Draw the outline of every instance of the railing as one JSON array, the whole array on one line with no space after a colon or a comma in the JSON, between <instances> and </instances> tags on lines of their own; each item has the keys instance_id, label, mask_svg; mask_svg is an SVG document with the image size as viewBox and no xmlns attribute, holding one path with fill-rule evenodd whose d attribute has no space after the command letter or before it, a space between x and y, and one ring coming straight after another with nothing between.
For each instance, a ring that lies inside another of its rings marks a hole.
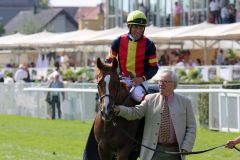
<instances>
[{"instance_id":1,"label":"railing","mask_svg":"<svg viewBox=\"0 0 240 160\"><path fill-rule=\"evenodd\" d=\"M34 83L30 83L22 84L14 83L16 84L0 84L0 97L1 103L0 110L0 114L10 114L43 118L47 118L50 117L49 108L50 108L45 101L45 98L48 91L52 91L65 92L66 97L64 101L61 101L62 117L64 119L74 119L85 120L94 119L96 112L96 105L95 107L97 89L96 88L96 84L83 83L81 84L66 84L66 88L58 89L53 89L47 88ZM222 89L221 86L216 85L214 86L201 86L193 85L195 86L185 85L186 86L179 85L176 91L185 95L189 97L192 102L195 115L198 117L198 93L209 93L209 128L211 129L225 131L240 131L240 91L231 89ZM157 85L151 85L151 87L157 87Z\"/></svg>"}]
</instances>

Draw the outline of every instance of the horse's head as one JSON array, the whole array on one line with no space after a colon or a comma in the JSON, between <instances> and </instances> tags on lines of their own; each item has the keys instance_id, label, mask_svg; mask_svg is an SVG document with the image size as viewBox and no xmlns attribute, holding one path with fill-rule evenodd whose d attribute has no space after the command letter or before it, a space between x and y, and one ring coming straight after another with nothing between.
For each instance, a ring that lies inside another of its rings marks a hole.
<instances>
[{"instance_id":1,"label":"horse's head","mask_svg":"<svg viewBox=\"0 0 240 160\"><path fill-rule=\"evenodd\" d=\"M103 64L100 59L99 57L97 60L96 71L96 75L98 86L98 91L100 99L100 109L102 116L102 118L106 121L111 121L114 115L114 110L113 110L115 103L116 98L117 98L120 85L120 80L117 71L118 63L116 58L115 57L112 63L113 64Z\"/></svg>"}]
</instances>

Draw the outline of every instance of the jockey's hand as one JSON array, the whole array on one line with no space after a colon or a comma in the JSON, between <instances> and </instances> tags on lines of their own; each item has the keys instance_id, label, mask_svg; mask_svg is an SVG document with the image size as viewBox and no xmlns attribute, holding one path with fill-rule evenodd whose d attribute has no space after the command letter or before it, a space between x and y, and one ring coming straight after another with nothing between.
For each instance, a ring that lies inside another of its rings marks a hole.
<instances>
[{"instance_id":1,"label":"jockey's hand","mask_svg":"<svg viewBox=\"0 0 240 160\"><path fill-rule=\"evenodd\" d=\"M144 81L142 77L136 77L132 79L132 84L135 86L139 85Z\"/></svg>"}]
</instances>

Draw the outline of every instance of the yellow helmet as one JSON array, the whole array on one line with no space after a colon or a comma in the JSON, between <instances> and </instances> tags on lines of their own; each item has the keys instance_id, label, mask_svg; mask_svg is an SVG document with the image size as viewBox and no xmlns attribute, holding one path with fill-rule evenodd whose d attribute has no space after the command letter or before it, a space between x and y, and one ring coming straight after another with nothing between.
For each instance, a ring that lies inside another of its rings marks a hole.
<instances>
[{"instance_id":1,"label":"yellow helmet","mask_svg":"<svg viewBox=\"0 0 240 160\"><path fill-rule=\"evenodd\" d=\"M138 10L134 10L136 11L131 11L133 12L129 13L127 20L127 24L132 24L146 26L147 22L147 19L144 13Z\"/></svg>"}]
</instances>

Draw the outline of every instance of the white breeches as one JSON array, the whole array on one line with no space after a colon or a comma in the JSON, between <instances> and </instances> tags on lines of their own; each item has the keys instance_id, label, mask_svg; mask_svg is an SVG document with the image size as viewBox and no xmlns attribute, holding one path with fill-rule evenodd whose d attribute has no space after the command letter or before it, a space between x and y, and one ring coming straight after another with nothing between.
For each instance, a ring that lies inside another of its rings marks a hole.
<instances>
[{"instance_id":1,"label":"white breeches","mask_svg":"<svg viewBox=\"0 0 240 160\"><path fill-rule=\"evenodd\" d=\"M135 86L132 85L132 80L130 78L126 77L122 77L122 80L121 81L128 85L129 88L131 88L130 90L131 96L135 101L140 102L141 102L146 94L145 90L144 89L141 85ZM142 83L146 90L148 89L148 83L149 82L145 81Z\"/></svg>"}]
</instances>

